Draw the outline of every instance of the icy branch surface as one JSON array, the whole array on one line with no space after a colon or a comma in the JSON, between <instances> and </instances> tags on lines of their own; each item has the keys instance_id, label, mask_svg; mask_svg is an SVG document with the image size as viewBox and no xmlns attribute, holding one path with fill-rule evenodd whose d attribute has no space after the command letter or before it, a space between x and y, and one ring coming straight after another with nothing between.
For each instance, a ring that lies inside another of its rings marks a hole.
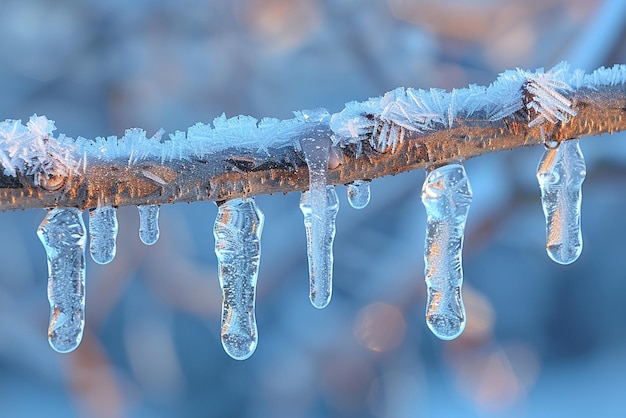
<instances>
[{"instance_id":1,"label":"icy branch surface","mask_svg":"<svg viewBox=\"0 0 626 418\"><path fill-rule=\"evenodd\" d=\"M48 285L48 297L51 309L48 337L51 347L58 352L65 353L72 351L77 348L82 339L84 324L85 292L85 249L86 233L80 210L74 208L57 208L49 211L38 229L37 233L46 251L47 256L49 280Z\"/></svg>"},{"instance_id":2,"label":"icy branch surface","mask_svg":"<svg viewBox=\"0 0 626 418\"><path fill-rule=\"evenodd\" d=\"M108 264L113 260L116 254L116 240L118 232L117 209L110 206L106 206L93 209L89 211L89 248L92 259L99 264Z\"/></svg>"},{"instance_id":3,"label":"icy branch surface","mask_svg":"<svg viewBox=\"0 0 626 418\"><path fill-rule=\"evenodd\" d=\"M450 164L428 172L422 190L422 201L426 209L427 219L427 226L425 244L425 279L427 287L427 304L426 317L427 325L436 336L446 341L460 336L465 326L466 318L461 291L463 279L462 260L462 251L465 225L472 197L472 191L464 167L459 164Z\"/></svg>"},{"instance_id":4,"label":"icy branch surface","mask_svg":"<svg viewBox=\"0 0 626 418\"><path fill-rule=\"evenodd\" d=\"M224 349L231 357L237 360L244 360L251 356L256 348L258 340L255 310L256 287L261 251L260 242L264 219L264 215L256 205L253 198L247 199L236 199L225 202L218 207L218 214L214 225L215 251L218 261L219 280L223 296L221 326L221 338Z\"/></svg>"},{"instance_id":5,"label":"icy branch surface","mask_svg":"<svg viewBox=\"0 0 626 418\"><path fill-rule=\"evenodd\" d=\"M578 139L561 142L556 148L546 150L539 164L537 171L537 178L540 186L542 205L546 220L546 249L549 257L554 261L560 264L571 264L581 255L583 245L581 227L581 217L582 185L586 175L586 167L584 158L580 148Z\"/></svg>"}]
</instances>

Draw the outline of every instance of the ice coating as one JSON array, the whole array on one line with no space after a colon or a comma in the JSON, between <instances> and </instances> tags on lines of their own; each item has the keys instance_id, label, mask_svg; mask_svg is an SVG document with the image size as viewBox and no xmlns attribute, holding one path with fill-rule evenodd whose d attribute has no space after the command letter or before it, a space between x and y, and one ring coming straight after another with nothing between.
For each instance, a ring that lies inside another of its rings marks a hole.
<instances>
[{"instance_id":1,"label":"ice coating","mask_svg":"<svg viewBox=\"0 0 626 418\"><path fill-rule=\"evenodd\" d=\"M225 202L218 207L218 214L214 225L215 251L218 261L218 269L220 285L223 293L221 328L221 338L224 349L231 357L237 360L244 360L251 356L256 348L258 340L255 310L256 287L260 258L260 241L264 220L264 216L252 198L244 199L239 198Z\"/></svg>"},{"instance_id":2,"label":"ice coating","mask_svg":"<svg viewBox=\"0 0 626 418\"><path fill-rule=\"evenodd\" d=\"M353 208L357 209L361 209L365 208L368 204L370 200L370 186L371 180L355 180L354 182L347 184L347 196L349 203Z\"/></svg>"},{"instance_id":3,"label":"ice coating","mask_svg":"<svg viewBox=\"0 0 626 418\"><path fill-rule=\"evenodd\" d=\"M569 264L573 262L580 256L583 247L581 228L581 220L582 184L586 175L586 167L584 158L580 148L578 138L561 142L556 148L546 150L538 166L537 177L541 191L542 205L546 220L546 249L549 257L554 261L560 264Z\"/></svg>"},{"instance_id":4,"label":"ice coating","mask_svg":"<svg viewBox=\"0 0 626 418\"><path fill-rule=\"evenodd\" d=\"M109 206L98 207L89 211L89 248L92 259L99 264L107 264L113 260L116 254L116 240L118 232L118 223L116 213L116 208Z\"/></svg>"},{"instance_id":5,"label":"ice coating","mask_svg":"<svg viewBox=\"0 0 626 418\"><path fill-rule=\"evenodd\" d=\"M65 353L70 352L77 348L82 339L84 324L85 292L85 249L86 233L80 210L73 208L57 208L49 211L38 229L37 234L45 249L47 255L48 271L48 297L51 309L48 337L51 347L59 353Z\"/></svg>"},{"instance_id":6,"label":"ice coating","mask_svg":"<svg viewBox=\"0 0 626 418\"><path fill-rule=\"evenodd\" d=\"M425 244L425 279L427 287L427 304L426 317L427 325L436 336L446 341L460 336L465 326L466 318L461 291L463 279L462 262L462 251L465 225L472 198L472 190L463 166L459 164L451 164L428 171L422 190L422 201L426 209L427 219L427 226Z\"/></svg>"},{"instance_id":7,"label":"ice coating","mask_svg":"<svg viewBox=\"0 0 626 418\"><path fill-rule=\"evenodd\" d=\"M331 300L332 292L333 244L336 230L335 222L339 207L337 194L334 186L326 186L323 199L313 195L310 191L303 192L301 196L300 207L303 214L307 241L307 249L310 283L310 300L314 307L321 309L327 306Z\"/></svg>"},{"instance_id":8,"label":"ice coating","mask_svg":"<svg viewBox=\"0 0 626 418\"><path fill-rule=\"evenodd\" d=\"M160 232L159 231L158 219L159 215L159 205L139 205L138 209L140 220L139 235L142 242L146 245L154 245L158 240Z\"/></svg>"}]
</instances>

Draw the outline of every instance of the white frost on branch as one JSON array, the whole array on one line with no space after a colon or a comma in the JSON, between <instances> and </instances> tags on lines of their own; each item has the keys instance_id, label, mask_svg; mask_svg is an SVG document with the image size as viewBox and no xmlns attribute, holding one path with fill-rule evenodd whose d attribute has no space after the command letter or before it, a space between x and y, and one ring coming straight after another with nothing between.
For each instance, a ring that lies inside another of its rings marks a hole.
<instances>
[{"instance_id":1,"label":"white frost on branch","mask_svg":"<svg viewBox=\"0 0 626 418\"><path fill-rule=\"evenodd\" d=\"M530 116L528 122L530 127L544 123L565 123L576 114L568 95L573 89L596 89L606 86L624 85L626 81L626 65L617 65L611 68L599 68L589 75L580 70L570 71L567 63L561 63L546 73L542 69L532 72L519 69L506 71L487 87L473 85L449 92L439 89L422 90L400 87L385 94L365 101L347 103L342 111L331 116L328 123L332 132L331 138L335 146L354 144L360 149L362 141L369 141L372 147L382 152L395 149L404 139L407 132L423 132L436 128L453 128L457 119L475 116L495 121L509 116L526 106ZM176 159L189 160L203 157L232 148L269 156L271 149L292 146L311 128L300 112L294 112L296 118L285 120L266 118L259 120L249 116L217 117L212 124L197 123L185 132L177 131L165 137L162 129L148 138L144 130L136 128L126 130L124 137L71 138L64 135L53 136L54 122L43 116L33 115L25 126L18 120L6 120L0 123L0 162L6 175L16 176L17 172L37 176L35 180L41 184L58 176L87 170L91 163L123 159L132 165L145 160L168 162Z\"/></svg>"},{"instance_id":2,"label":"white frost on branch","mask_svg":"<svg viewBox=\"0 0 626 418\"><path fill-rule=\"evenodd\" d=\"M526 107L536 115L529 122L530 127L546 122L568 122L568 117L576 114L571 102L565 95L574 89L586 88L595 89L605 86L623 85L626 81L626 65L617 65L611 68L599 68L589 75L580 70L570 71L567 63L563 62L546 72L542 68L532 72L520 69L505 71L488 87L472 85L449 92L438 89L425 90L408 88L398 88L379 97L371 98L364 102L349 102L341 112L332 115L330 123L334 145L344 146L369 140L372 147L384 153L390 146L393 150L404 139L405 131L422 132L432 129L436 125L452 128L456 117L486 116L492 121L503 119L522 109L524 105L523 97L525 84L531 97Z\"/></svg>"}]
</instances>

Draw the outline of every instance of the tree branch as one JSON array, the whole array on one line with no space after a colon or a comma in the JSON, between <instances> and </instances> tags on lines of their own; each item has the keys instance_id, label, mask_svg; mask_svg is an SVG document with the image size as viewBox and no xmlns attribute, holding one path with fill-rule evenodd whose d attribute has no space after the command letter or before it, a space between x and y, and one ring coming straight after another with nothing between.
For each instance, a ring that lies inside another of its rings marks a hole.
<instances>
[{"instance_id":1,"label":"tree branch","mask_svg":"<svg viewBox=\"0 0 626 418\"><path fill-rule=\"evenodd\" d=\"M446 113L450 120L430 119L418 128L411 129L379 114L363 112L359 115L361 121L371 122L357 140L339 141L327 117L320 122L309 122L296 118L289 142L260 147L237 146L219 149L201 156L186 156L167 158L148 157L135 160L127 156L110 159L91 159L87 165L87 154L73 156L78 166L55 171L49 162L39 162L38 170L31 165L13 167L3 159L4 174L0 175L0 210L60 207L76 207L84 209L107 205L117 206L187 202L206 200L223 201L239 197L307 190L309 181L308 170L299 146L299 139L313 136L331 138L342 163L327 171L328 184L345 184L358 179L371 179L458 160L464 160L488 153L541 144L541 130L551 140L559 141L626 130L626 85L621 83L574 88L562 87L571 103L572 116L565 122L560 120L532 123L538 111L530 105L536 97L529 86L533 79L529 76L518 93L520 102L513 111L495 120L487 105L478 105L474 111L461 107L459 111ZM403 136L388 147L376 146L376 140L391 125ZM49 136L42 139L47 147L55 139ZM10 156L12 147L5 147L1 151Z\"/></svg>"}]
</instances>

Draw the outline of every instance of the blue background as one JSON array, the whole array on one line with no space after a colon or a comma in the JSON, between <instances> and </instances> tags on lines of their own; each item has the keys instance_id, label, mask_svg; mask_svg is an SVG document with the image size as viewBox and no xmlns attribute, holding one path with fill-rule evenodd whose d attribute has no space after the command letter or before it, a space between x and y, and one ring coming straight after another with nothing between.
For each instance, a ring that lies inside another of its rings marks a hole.
<instances>
[{"instance_id":1,"label":"blue background","mask_svg":"<svg viewBox=\"0 0 626 418\"><path fill-rule=\"evenodd\" d=\"M139 243L137 209L126 207L119 210L118 256L109 266L88 262L86 332L80 348L68 356L55 353L47 344L46 255L35 234L45 210L0 213L0 416L163 417L528 417L618 416L626 413L622 398L626 388L626 257L625 233L626 136L620 134L581 140L589 171L583 190L583 255L573 266L556 266L545 254L545 228L535 173L542 151L540 147L488 155L465 163L475 194L468 222L464 255L467 328L463 336L452 342L440 342L428 331L424 319L423 248L425 217L419 194L425 173L418 171L373 181L371 205L359 212L349 207L341 186L335 253L334 295L330 307L320 312L309 304L304 228L297 193L257 198L266 216L257 303L259 347L251 359L239 363L223 353L219 336L220 293L211 227L217 211L212 201L161 207L161 240L150 248ZM59 132L75 137L122 135L125 128L142 127L151 135L162 127L169 133L225 114L291 118L293 110L323 107L337 113L345 102L379 95L398 86L447 89L491 82L505 69L551 67L562 60L584 70L626 62L626 3L620 0L466 1L352 0L120 1L1 1L0 9L0 118L27 120L34 112L54 120Z\"/></svg>"}]
</instances>

